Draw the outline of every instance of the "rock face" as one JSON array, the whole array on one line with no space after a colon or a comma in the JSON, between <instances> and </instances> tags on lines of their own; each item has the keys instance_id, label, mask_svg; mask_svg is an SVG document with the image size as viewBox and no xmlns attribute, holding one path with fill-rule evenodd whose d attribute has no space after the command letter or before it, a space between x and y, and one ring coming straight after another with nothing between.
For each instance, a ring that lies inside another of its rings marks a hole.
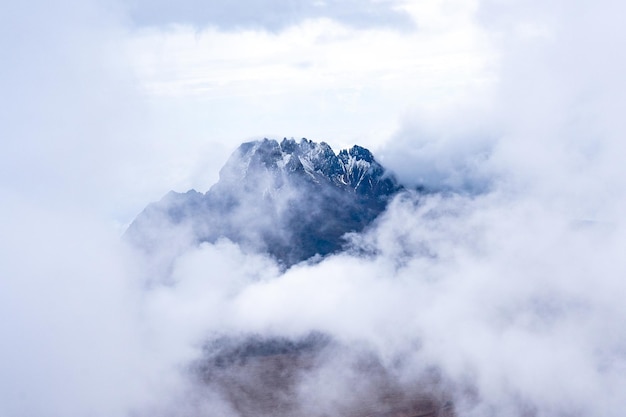
<instances>
[{"instance_id":1,"label":"rock face","mask_svg":"<svg viewBox=\"0 0 626 417\"><path fill-rule=\"evenodd\" d=\"M135 219L125 235L136 245L149 251L183 243L213 242L221 238L227 238L246 249L268 253L286 267L319 254L323 256L341 250L345 242L342 238L347 232L360 232L384 210L390 198L402 188L392 175L388 174L368 150L359 146L335 154L328 144L305 140L285 139L280 143L275 140L266 140L244 143L234 152L220 172L220 180L204 194L192 190L185 193L170 192L160 201L150 205Z\"/></svg>"}]
</instances>

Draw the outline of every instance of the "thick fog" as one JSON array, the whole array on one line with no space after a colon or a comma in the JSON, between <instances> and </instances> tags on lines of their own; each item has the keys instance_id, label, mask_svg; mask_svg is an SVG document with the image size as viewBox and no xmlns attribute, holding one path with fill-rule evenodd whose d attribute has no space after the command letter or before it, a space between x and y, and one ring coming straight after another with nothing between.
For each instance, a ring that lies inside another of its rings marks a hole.
<instances>
[{"instance_id":1,"label":"thick fog","mask_svg":"<svg viewBox=\"0 0 626 417\"><path fill-rule=\"evenodd\" d=\"M347 252L282 269L274 260L225 240L186 248L168 267L166 280L154 280L153 264L119 238L124 226L146 205L173 188L196 183L185 163L205 154L205 145L181 137L196 125L176 127L176 114L166 121L140 89L124 46L133 33L128 4L66 1L53 6L39 2L3 5L1 47L7 59L0 72L2 123L0 239L0 416L238 416L223 396L199 382L193 371L206 356L206 343L220 338L259 335L297 340L315 332L328 336L336 346L296 383L295 401L310 415L333 415L370 389L351 364L361 357L371 357L401 384L422 383L452 399L458 416L544 416L621 415L626 406L626 303L626 258L624 140L624 37L620 18L625 10L618 2L466 2L467 17L497 53L494 82L452 103L428 107L420 104L398 116L401 122L395 133L373 145L374 155L407 185L427 187L428 195L409 191L397 196L376 223L363 234L351 235ZM206 158L212 179L236 144L206 137L216 151ZM298 14L293 22L271 22L275 31L307 19ZM439 19L446 20L446 6L437 4ZM394 19L405 14L386 9ZM342 122L330 120L329 132ZM334 17L339 3L329 2ZM230 31L240 25L225 20Z\"/></svg>"}]
</instances>

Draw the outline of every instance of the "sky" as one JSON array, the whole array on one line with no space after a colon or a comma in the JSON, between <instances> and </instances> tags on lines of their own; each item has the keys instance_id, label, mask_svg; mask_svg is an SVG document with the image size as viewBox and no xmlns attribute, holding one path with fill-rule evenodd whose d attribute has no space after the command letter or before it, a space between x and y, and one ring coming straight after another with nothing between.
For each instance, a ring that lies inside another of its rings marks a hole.
<instances>
[{"instance_id":1,"label":"sky","mask_svg":"<svg viewBox=\"0 0 626 417\"><path fill-rule=\"evenodd\" d=\"M480 393L477 399L456 398L460 416L521 415L530 409L540 416L619 415L626 405L626 336L623 325L626 172L624 168L625 42L621 19L626 7L616 1L453 0L243 1L238 2L61 0L53 3L34 0L0 5L0 139L1 244L0 257L0 415L85 416L138 415L193 392L177 368L198 356L198 345L207 333L252 331L296 335L318 328L347 343L364 343L384 358L408 356L407 375L434 363L456 387L468 383ZM367 148L404 183L442 189L446 195L416 201L411 195L395 201L372 231L354 238L353 246L379 254L365 261L346 254L282 272L265 256L246 254L229 241L198 247L182 255L171 273L176 284L145 289L145 268L120 241L120 236L137 213L169 191L208 190L231 152L242 142L264 137L304 137L329 143L336 151L357 143ZM209 416L214 403L188 412Z\"/></svg>"}]
</instances>

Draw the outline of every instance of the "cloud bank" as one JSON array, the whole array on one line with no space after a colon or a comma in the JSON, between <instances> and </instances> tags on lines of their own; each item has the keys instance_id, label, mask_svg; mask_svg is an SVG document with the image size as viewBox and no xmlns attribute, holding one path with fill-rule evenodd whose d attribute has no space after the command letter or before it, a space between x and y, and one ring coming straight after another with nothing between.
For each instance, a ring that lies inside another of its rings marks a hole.
<instances>
[{"instance_id":1,"label":"cloud bank","mask_svg":"<svg viewBox=\"0 0 626 417\"><path fill-rule=\"evenodd\" d=\"M2 68L4 136L1 223L0 301L3 367L0 379L0 414L58 416L109 415L237 415L219 394L197 383L189 372L189 365L203 359L203 345L217 336L257 334L297 339L315 330L331 336L345 351L324 361L299 383L302 405L320 398L325 413L333 412L338 393L351 392L350 362L366 353L406 385L436 370L459 415L618 416L625 407L626 336L622 327L626 236L623 221L626 173L622 167L624 122L620 112L624 106L621 5L613 2L590 4L519 2L513 5L483 1L473 15L500 52L498 84L493 94L441 110L414 109L397 135L379 145L385 162L407 182L446 190L444 194L399 196L369 232L352 238L352 250L314 264L301 264L283 272L263 254L248 253L227 241L193 248L176 259L168 285L145 285L150 273L135 254L122 246L101 212L110 212L143 183L164 179L153 165L136 166L147 154L176 167L150 139L135 123L151 118L137 95L129 101L121 56L104 60L91 46L117 45L122 32L117 13L96 3L63 3L54 7L43 5L38 20L30 20L29 7L12 4L9 15L18 23L5 22L3 44L13 64ZM327 378L336 369L347 369L344 377Z\"/></svg>"}]
</instances>

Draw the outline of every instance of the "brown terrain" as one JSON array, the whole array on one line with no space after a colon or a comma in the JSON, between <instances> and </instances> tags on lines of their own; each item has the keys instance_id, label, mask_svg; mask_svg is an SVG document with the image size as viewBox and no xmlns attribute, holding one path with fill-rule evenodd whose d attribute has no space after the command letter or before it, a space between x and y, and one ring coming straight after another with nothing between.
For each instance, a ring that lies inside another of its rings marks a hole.
<instances>
[{"instance_id":1,"label":"brown terrain","mask_svg":"<svg viewBox=\"0 0 626 417\"><path fill-rule=\"evenodd\" d=\"M449 397L442 390L432 389L438 385L435 377L421 378L420 382L400 383L377 361L370 358L341 361L339 365L330 365L319 351L303 351L294 350L286 352L271 352L263 354L243 354L239 352L224 359L207 361L200 367L199 375L204 384L217 393L242 417L412 417L454 417L455 413Z\"/></svg>"}]
</instances>

